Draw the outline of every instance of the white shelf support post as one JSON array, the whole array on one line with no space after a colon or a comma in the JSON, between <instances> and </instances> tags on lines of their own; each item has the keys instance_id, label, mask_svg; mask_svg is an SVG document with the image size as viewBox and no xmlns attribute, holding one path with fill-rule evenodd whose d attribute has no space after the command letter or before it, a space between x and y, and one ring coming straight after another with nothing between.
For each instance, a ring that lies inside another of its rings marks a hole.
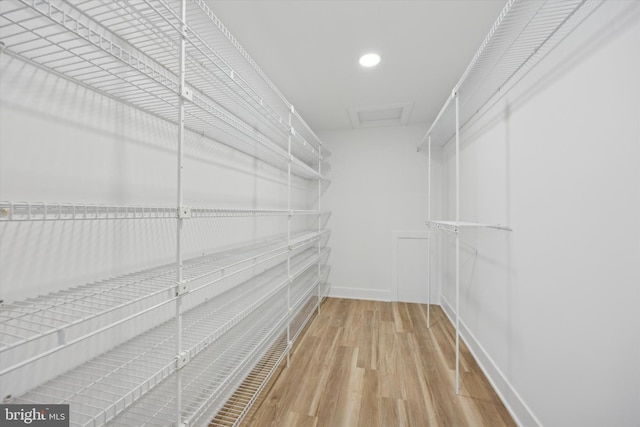
<instances>
[{"instance_id":1,"label":"white shelf support post","mask_svg":"<svg viewBox=\"0 0 640 427\"><path fill-rule=\"evenodd\" d=\"M427 268L428 272L427 279L427 328L430 329L430 316L431 294L431 246L432 234L429 226L428 225ZM428 140L428 168L427 211L427 215L428 221L431 221L431 135L429 135Z\"/></svg>"},{"instance_id":2,"label":"white shelf support post","mask_svg":"<svg viewBox=\"0 0 640 427\"><path fill-rule=\"evenodd\" d=\"M455 277L456 285L456 317L455 321L456 337L456 362L455 393L459 395L460 389L460 360L459 342L460 338L459 327L460 311L459 313L460 281L460 234L458 230L456 233L456 259L455 263L456 273ZM455 96L456 129L455 138L455 172L456 198L455 202L456 206L456 222L460 222L460 177L459 173L460 169L460 138L459 115L459 95L456 87Z\"/></svg>"},{"instance_id":3,"label":"white shelf support post","mask_svg":"<svg viewBox=\"0 0 640 427\"><path fill-rule=\"evenodd\" d=\"M177 203L180 214L177 219L176 253L177 260L176 265L177 276L176 278L179 289L182 288L183 276L182 237L182 233L185 217L182 213L183 211L182 173L183 169L183 148L185 136L185 98L189 91L185 91L185 83L186 33L186 0L182 0L181 9L180 50L180 84L178 98L179 117L178 130L178 140L177 155L178 159L177 176ZM176 303L176 361L183 360L182 349L182 306L183 292L177 292ZM177 426L182 426L182 373L179 369L176 375L176 418Z\"/></svg>"},{"instance_id":4,"label":"white shelf support post","mask_svg":"<svg viewBox=\"0 0 640 427\"><path fill-rule=\"evenodd\" d=\"M292 156L292 137L294 131L292 127L292 116L294 112L294 107L291 105L288 122L290 131L288 137L288 150L287 187L287 209L289 213L287 221L287 243L288 247L287 262L287 336L287 367L289 367L290 361L290 356L292 344L291 339L291 333L290 329L292 312L291 301L291 284L292 280L291 273L291 257L292 253L291 238L292 205L291 196L291 178Z\"/></svg>"},{"instance_id":5,"label":"white shelf support post","mask_svg":"<svg viewBox=\"0 0 640 427\"><path fill-rule=\"evenodd\" d=\"M319 213L317 217L318 223L318 304L317 313L320 314L320 306L322 302L322 294L321 271L321 238L320 236L322 224L321 203L322 177L322 146L319 146L318 157L318 204L317 208Z\"/></svg>"}]
</instances>

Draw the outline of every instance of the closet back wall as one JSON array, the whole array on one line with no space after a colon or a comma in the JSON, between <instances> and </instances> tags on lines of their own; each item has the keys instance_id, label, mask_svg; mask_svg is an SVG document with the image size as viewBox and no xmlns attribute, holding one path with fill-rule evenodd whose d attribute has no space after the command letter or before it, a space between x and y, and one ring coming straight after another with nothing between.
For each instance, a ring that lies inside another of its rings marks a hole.
<instances>
[{"instance_id":1,"label":"closet back wall","mask_svg":"<svg viewBox=\"0 0 640 427\"><path fill-rule=\"evenodd\" d=\"M323 132L319 135L333 154L332 159L331 183L328 187L323 199L324 207L332 212L329 224L332 231L330 242L332 249L331 259L330 296L391 301L396 296L392 294L392 231L425 230L427 182L427 165L423 157L416 154L416 146L427 130L427 125L399 127L383 127ZM426 296L426 278L422 291ZM439 188L438 183L433 183L433 188ZM434 289L432 296L438 295Z\"/></svg>"}]
</instances>

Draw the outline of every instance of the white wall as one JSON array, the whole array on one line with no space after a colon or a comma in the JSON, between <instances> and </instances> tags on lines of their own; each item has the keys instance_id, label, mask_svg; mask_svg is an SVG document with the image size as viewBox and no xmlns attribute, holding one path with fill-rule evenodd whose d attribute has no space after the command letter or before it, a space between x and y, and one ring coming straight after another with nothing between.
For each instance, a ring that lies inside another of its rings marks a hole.
<instances>
[{"instance_id":1,"label":"white wall","mask_svg":"<svg viewBox=\"0 0 640 427\"><path fill-rule=\"evenodd\" d=\"M331 296L368 299L392 300L392 231L425 230L427 182L427 158L416 154L416 148L426 133L427 126L411 126L406 127L388 127L322 132L320 136L332 153L331 183L324 194L325 207L333 211L329 223L332 232L329 244L332 248L330 263L332 267L330 279Z\"/></svg>"},{"instance_id":2,"label":"white wall","mask_svg":"<svg viewBox=\"0 0 640 427\"><path fill-rule=\"evenodd\" d=\"M491 230L463 232L461 310L465 338L522 426L640 426L640 309L640 85L640 1L611 1L605 3L491 110L462 134L461 163L461 220L510 224L514 233ZM442 248L445 252L443 274L445 306L451 315L454 301L452 240L444 238ZM446 194L443 200L451 217L454 213L454 148L448 145L443 152L443 172Z\"/></svg>"}]
</instances>

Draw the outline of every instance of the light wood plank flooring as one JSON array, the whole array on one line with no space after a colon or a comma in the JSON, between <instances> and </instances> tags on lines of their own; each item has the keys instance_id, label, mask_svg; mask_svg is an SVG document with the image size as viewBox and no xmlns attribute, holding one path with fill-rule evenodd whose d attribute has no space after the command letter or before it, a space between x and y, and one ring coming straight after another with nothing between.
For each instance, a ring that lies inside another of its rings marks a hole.
<instances>
[{"instance_id":1,"label":"light wood plank flooring","mask_svg":"<svg viewBox=\"0 0 640 427\"><path fill-rule=\"evenodd\" d=\"M454 330L439 306L432 306L432 327L426 329L425 305L336 299L328 298L294 349L288 368L282 368L278 377L262 395L243 422L243 426L258 427L330 427L351 426L356 427L475 426L514 426L515 424L463 343L461 361L461 393L457 397L454 392L455 367Z\"/></svg>"}]
</instances>

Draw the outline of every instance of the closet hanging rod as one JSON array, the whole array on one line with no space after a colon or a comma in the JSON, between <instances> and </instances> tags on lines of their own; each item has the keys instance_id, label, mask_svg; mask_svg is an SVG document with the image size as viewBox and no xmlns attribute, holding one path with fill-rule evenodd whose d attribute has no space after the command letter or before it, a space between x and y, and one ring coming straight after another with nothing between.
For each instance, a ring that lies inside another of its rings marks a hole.
<instances>
[{"instance_id":1,"label":"closet hanging rod","mask_svg":"<svg viewBox=\"0 0 640 427\"><path fill-rule=\"evenodd\" d=\"M426 225L447 231L455 232L459 232L463 228L486 228L497 229L507 231L513 231L511 227L498 224L482 223L459 221L426 221Z\"/></svg>"}]
</instances>

